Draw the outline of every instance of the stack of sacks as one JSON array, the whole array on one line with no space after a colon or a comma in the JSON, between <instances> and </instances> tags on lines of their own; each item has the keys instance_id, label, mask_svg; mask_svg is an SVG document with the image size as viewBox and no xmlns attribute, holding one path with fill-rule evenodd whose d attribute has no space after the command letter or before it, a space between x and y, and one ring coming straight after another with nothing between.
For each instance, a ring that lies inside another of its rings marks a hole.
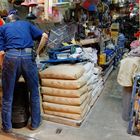
<instances>
[{"instance_id":1,"label":"stack of sacks","mask_svg":"<svg viewBox=\"0 0 140 140\"><path fill-rule=\"evenodd\" d=\"M41 72L40 71L41 85L41 91L43 99L43 109L45 114L50 115L57 116L74 120L82 120L86 113L89 109L89 104L88 106L89 98L87 84L87 78L85 74L84 76L84 67L80 65L58 65L56 66L52 66L45 70Z\"/></svg>"},{"instance_id":2,"label":"stack of sacks","mask_svg":"<svg viewBox=\"0 0 140 140\"><path fill-rule=\"evenodd\" d=\"M93 83L94 77L93 70L94 64L90 62L87 63L83 65L85 70L85 74L88 80L87 82L88 92L90 97L90 101L91 101L91 97L93 88Z\"/></svg>"},{"instance_id":3,"label":"stack of sacks","mask_svg":"<svg viewBox=\"0 0 140 140\"><path fill-rule=\"evenodd\" d=\"M89 48L83 48L83 52L85 52L83 54L85 58L91 61L92 63L97 64L98 57L97 56L97 50L91 47L87 47Z\"/></svg>"},{"instance_id":4,"label":"stack of sacks","mask_svg":"<svg viewBox=\"0 0 140 140\"><path fill-rule=\"evenodd\" d=\"M90 97L90 101L92 100L96 100L99 95L101 92L103 88L103 80L101 76L101 71L103 70L99 67L94 67L94 64L90 62L89 62L85 64L84 63L85 72L87 76L88 80L87 85L88 86L88 90ZM90 106L92 106L92 103L90 103Z\"/></svg>"},{"instance_id":5,"label":"stack of sacks","mask_svg":"<svg viewBox=\"0 0 140 140\"><path fill-rule=\"evenodd\" d=\"M103 83L103 79L101 75L102 70L101 67L94 67L93 72L94 76L93 87L92 96L94 97L95 95L95 97L99 96L99 95L101 92L104 86Z\"/></svg>"}]
</instances>

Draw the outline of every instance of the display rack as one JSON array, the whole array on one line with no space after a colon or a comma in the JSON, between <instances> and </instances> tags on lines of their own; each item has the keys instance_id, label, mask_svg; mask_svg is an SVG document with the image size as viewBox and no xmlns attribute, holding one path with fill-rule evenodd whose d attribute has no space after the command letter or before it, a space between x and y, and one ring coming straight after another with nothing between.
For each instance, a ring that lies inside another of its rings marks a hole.
<instances>
[{"instance_id":1,"label":"display rack","mask_svg":"<svg viewBox=\"0 0 140 140\"><path fill-rule=\"evenodd\" d=\"M114 60L116 56L116 53L114 53L110 59L108 59L110 60L105 63L106 64L100 65L103 69L102 75L105 76L106 74L113 65L114 64Z\"/></svg>"},{"instance_id":2,"label":"display rack","mask_svg":"<svg viewBox=\"0 0 140 140\"><path fill-rule=\"evenodd\" d=\"M50 33L49 40L47 46L50 48L54 48L59 46L62 42L67 41L69 42L74 36L76 31L76 24L73 22L68 24L57 25L50 29Z\"/></svg>"},{"instance_id":3,"label":"display rack","mask_svg":"<svg viewBox=\"0 0 140 140\"><path fill-rule=\"evenodd\" d=\"M116 54L115 50L113 51L112 49L112 54L108 56L106 56L106 62L104 64L100 64L100 65L102 68L103 69L102 74L104 82L105 82L112 71L114 67L115 60L116 56ZM111 41L111 38L107 38L102 40L104 44L103 48L104 48L105 51L107 43Z\"/></svg>"}]
</instances>

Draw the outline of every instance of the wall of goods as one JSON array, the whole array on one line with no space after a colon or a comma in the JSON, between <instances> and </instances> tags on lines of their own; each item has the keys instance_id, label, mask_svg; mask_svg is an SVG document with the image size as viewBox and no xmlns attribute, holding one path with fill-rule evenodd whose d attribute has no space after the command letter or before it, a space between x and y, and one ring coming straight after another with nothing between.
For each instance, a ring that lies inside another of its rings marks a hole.
<instances>
[{"instance_id":1,"label":"wall of goods","mask_svg":"<svg viewBox=\"0 0 140 140\"><path fill-rule=\"evenodd\" d=\"M40 59L37 63L39 69L42 103L43 115L44 119L55 122L73 126L80 126L84 120L101 93L105 82L111 72L118 64L124 53L127 38L124 34L125 27L122 28L122 18L130 18L130 13L136 16L138 12L137 3L135 2L119 0L74 0L8 0L10 1L1 0L0 5L2 10L6 11L3 15L1 11L0 13L2 17L6 16L11 8L17 9L19 13L22 12L22 8L27 10L24 18L32 21L45 31L49 31L49 39L40 57ZM131 7L130 2L135 8L135 12Z\"/></svg>"},{"instance_id":2,"label":"wall of goods","mask_svg":"<svg viewBox=\"0 0 140 140\"><path fill-rule=\"evenodd\" d=\"M7 16L9 9L8 1L6 0L1 0L0 3L0 16L3 16L1 17L6 16Z\"/></svg>"}]
</instances>

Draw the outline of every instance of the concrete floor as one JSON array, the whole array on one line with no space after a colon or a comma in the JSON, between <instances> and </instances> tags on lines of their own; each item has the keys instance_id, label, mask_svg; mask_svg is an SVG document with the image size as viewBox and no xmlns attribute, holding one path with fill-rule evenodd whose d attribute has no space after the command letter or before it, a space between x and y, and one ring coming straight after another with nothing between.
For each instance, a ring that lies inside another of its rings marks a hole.
<instances>
[{"instance_id":1,"label":"concrete floor","mask_svg":"<svg viewBox=\"0 0 140 140\"><path fill-rule=\"evenodd\" d=\"M122 88L116 83L117 70L114 70L109 77L105 85L105 87L100 97L91 110L86 119L80 128L76 128L50 122L45 121L44 120L42 125L38 130L32 131L28 130L28 128L17 129L13 130L17 133L24 135L29 136L35 139L42 140L140 140L140 137L128 135L126 131L127 129L127 124L126 122L122 120L121 115L122 108L121 103L122 101L121 96Z\"/></svg>"}]
</instances>

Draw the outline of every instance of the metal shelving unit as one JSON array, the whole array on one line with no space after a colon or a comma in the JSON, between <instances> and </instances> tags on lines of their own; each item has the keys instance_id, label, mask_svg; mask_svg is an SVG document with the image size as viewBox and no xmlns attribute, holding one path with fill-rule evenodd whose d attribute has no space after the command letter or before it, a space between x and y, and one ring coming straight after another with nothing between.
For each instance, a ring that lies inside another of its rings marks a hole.
<instances>
[{"instance_id":1,"label":"metal shelving unit","mask_svg":"<svg viewBox=\"0 0 140 140\"><path fill-rule=\"evenodd\" d=\"M53 48L58 47L60 46L62 42L66 41L70 41L74 36L76 31L76 25L73 21L72 23L59 25L60 26L54 26L51 30L50 28L50 33L49 40L47 45L49 48Z\"/></svg>"}]
</instances>

